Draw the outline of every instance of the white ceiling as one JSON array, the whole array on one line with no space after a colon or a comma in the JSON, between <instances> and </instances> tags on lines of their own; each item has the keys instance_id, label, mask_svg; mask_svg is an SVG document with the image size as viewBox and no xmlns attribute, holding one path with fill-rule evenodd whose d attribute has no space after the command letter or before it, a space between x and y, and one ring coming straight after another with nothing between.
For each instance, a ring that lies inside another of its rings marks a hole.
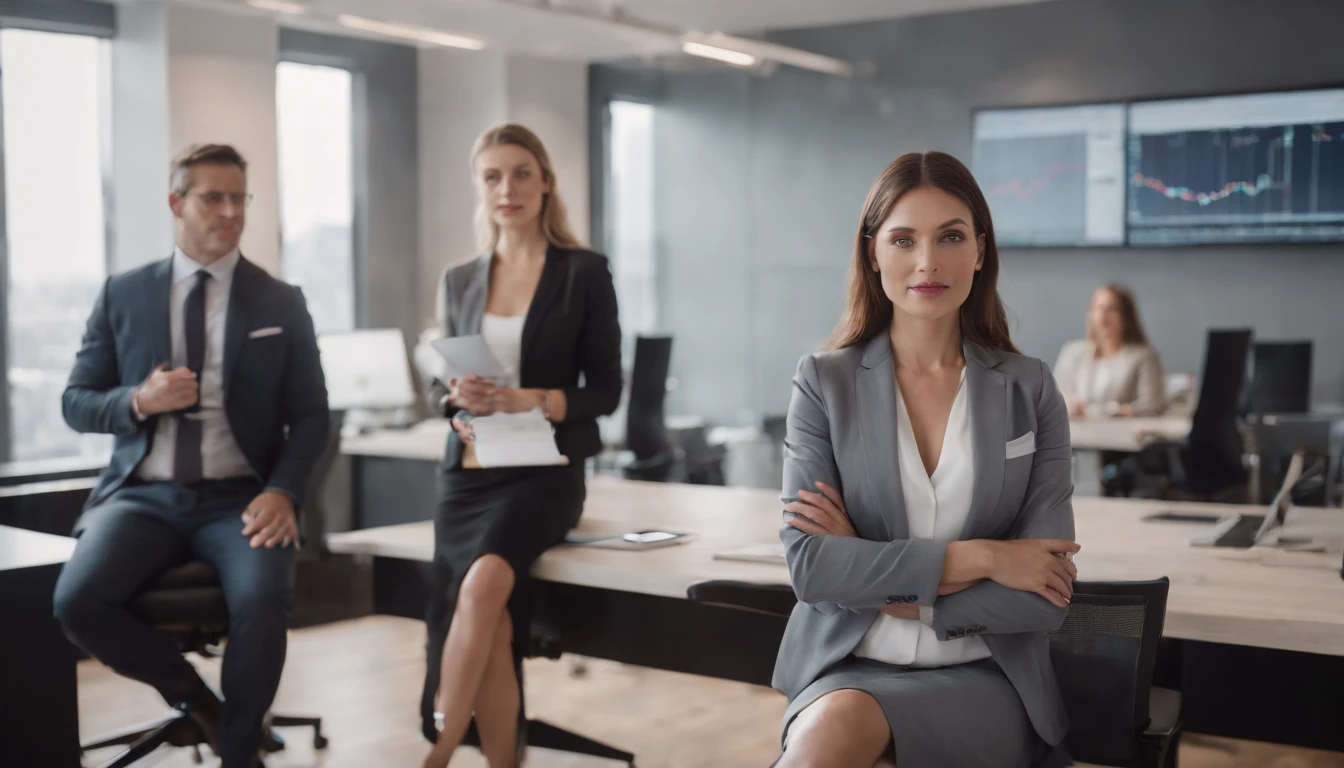
<instances>
[{"instance_id":1,"label":"white ceiling","mask_svg":"<svg viewBox=\"0 0 1344 768\"><path fill-rule=\"evenodd\" d=\"M832 25L872 20L1034 2L1038 0L587 0L592 4L609 7L616 5L622 6L630 15L649 20L683 26L703 31L749 32L763 30Z\"/></svg>"},{"instance_id":2,"label":"white ceiling","mask_svg":"<svg viewBox=\"0 0 1344 768\"><path fill-rule=\"evenodd\" d=\"M287 0L306 6L311 12L301 16L280 15L282 24L331 31L340 29L332 20L338 14L351 14L484 38L498 48L550 57L593 61L638 56L655 56L679 51L677 36L682 31L751 33L765 30L827 25L1040 1L1036 0ZM245 7L245 0L176 0L192 4ZM614 14L621 14L640 25L615 24L608 20Z\"/></svg>"}]
</instances>

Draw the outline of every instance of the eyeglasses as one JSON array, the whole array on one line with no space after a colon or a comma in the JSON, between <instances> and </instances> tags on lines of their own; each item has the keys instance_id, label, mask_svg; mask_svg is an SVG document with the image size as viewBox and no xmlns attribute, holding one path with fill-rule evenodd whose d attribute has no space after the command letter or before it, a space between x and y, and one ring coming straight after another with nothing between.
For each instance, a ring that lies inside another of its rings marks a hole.
<instances>
[{"instance_id":1,"label":"eyeglasses","mask_svg":"<svg viewBox=\"0 0 1344 768\"><path fill-rule=\"evenodd\" d=\"M253 198L252 193L242 194L231 194L219 192L205 192L203 193L197 193L197 197L208 207L213 208L221 207L226 201L237 207L245 207L249 205Z\"/></svg>"}]
</instances>

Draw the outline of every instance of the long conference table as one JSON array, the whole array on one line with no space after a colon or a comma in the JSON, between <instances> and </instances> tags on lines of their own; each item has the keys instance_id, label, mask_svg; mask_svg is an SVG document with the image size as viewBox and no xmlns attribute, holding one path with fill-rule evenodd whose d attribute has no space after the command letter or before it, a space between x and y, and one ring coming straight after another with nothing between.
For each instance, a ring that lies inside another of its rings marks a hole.
<instances>
[{"instance_id":1,"label":"long conference table","mask_svg":"<svg viewBox=\"0 0 1344 768\"><path fill-rule=\"evenodd\" d=\"M1187 540L1202 524L1144 521L1145 516L1162 511L1215 514L1258 509L1239 506L1076 497L1074 507L1080 552L1075 559L1081 580L1141 580L1168 576L1171 581L1164 636L1162 684L1183 689L1186 726L1191 731L1344 751L1344 596L1340 554L1344 552L1344 510L1294 508L1284 529L1295 538L1307 537L1326 551L1294 551L1265 544L1248 550L1191 547ZM722 579L787 584L788 572L781 564L718 560L714 553L776 541L781 507L777 494L763 490L631 482L609 477L592 477L579 534L617 534L649 528L696 534L687 544L644 551L622 551L563 544L540 557L533 571L536 624L557 634L566 652L663 669L767 685L784 623L781 619L689 601L686 589L700 581ZM433 548L432 523L419 522L331 534L327 540L331 551L373 557L376 612L420 618L424 614Z\"/></svg>"}]
</instances>

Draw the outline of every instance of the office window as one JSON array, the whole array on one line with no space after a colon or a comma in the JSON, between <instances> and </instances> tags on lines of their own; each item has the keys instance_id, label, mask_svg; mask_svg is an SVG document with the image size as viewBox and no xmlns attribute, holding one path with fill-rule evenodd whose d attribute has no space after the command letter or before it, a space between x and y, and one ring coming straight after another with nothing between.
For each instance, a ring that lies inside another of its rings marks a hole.
<instances>
[{"instance_id":1,"label":"office window","mask_svg":"<svg viewBox=\"0 0 1344 768\"><path fill-rule=\"evenodd\" d=\"M625 338L631 341L637 334L653 332L657 326L657 309L655 259L653 157L654 106L648 104L613 100L609 105L609 176L606 187L606 242L613 268L621 323Z\"/></svg>"},{"instance_id":2,"label":"office window","mask_svg":"<svg viewBox=\"0 0 1344 768\"><path fill-rule=\"evenodd\" d=\"M107 455L111 437L101 435L79 435L65 426L59 401L93 303L107 273L105 183L108 59L107 41L93 37L12 29L0 30L0 96L3 100L5 239L8 272L6 357L11 459L26 460Z\"/></svg>"},{"instance_id":3,"label":"office window","mask_svg":"<svg viewBox=\"0 0 1344 768\"><path fill-rule=\"evenodd\" d=\"M341 68L284 62L277 67L277 103L281 234L282 238L281 266L284 279L302 288L318 333L349 330L356 326L353 248L354 199L353 194L352 73Z\"/></svg>"}]
</instances>

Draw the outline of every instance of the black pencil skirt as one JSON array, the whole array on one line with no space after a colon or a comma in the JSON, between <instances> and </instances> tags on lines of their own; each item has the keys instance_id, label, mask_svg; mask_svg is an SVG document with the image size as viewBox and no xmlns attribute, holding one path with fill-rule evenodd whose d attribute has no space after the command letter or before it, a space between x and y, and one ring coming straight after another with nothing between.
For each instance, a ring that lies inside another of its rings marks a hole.
<instances>
[{"instance_id":1,"label":"black pencil skirt","mask_svg":"<svg viewBox=\"0 0 1344 768\"><path fill-rule=\"evenodd\" d=\"M512 620L514 659L520 687L522 682L521 663L527 652L530 639L530 571L535 561L549 548L559 544L579 520L586 493L584 470L581 466L441 470L439 474L439 501L434 520L435 546L432 592L426 615L428 633L426 679L421 702L422 727L427 740L435 741L434 700L438 688L442 651L455 611L461 583L469 567L484 554L496 554L509 563L515 574L515 587L507 607Z\"/></svg>"}]
</instances>

